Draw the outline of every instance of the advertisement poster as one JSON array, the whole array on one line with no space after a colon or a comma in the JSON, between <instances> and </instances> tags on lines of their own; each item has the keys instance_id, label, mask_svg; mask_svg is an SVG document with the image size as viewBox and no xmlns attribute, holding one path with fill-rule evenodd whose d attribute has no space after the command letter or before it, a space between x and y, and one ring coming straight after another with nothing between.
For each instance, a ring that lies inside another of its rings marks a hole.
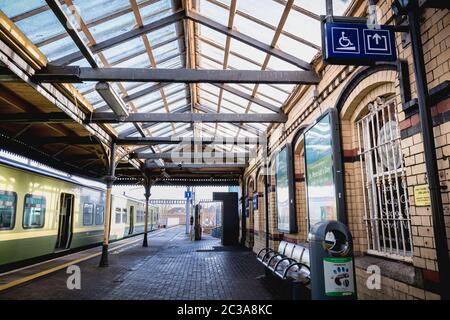
<instances>
[{"instance_id":1,"label":"advertisement poster","mask_svg":"<svg viewBox=\"0 0 450 320\"><path fill-rule=\"evenodd\" d=\"M253 197L253 208L254 210L258 210L258 193L255 193Z\"/></svg>"},{"instance_id":2,"label":"advertisement poster","mask_svg":"<svg viewBox=\"0 0 450 320\"><path fill-rule=\"evenodd\" d=\"M310 226L323 220L337 220L336 196L335 189L335 185L333 173L333 153L331 132L331 116L328 114L318 122L305 133L305 151L306 173L306 179L308 206L309 220Z\"/></svg>"},{"instance_id":3,"label":"advertisement poster","mask_svg":"<svg viewBox=\"0 0 450 320\"><path fill-rule=\"evenodd\" d=\"M323 258L324 268L325 290L325 294L328 296L348 296L354 294L354 288L353 263L351 257L335 258Z\"/></svg>"},{"instance_id":4,"label":"advertisement poster","mask_svg":"<svg viewBox=\"0 0 450 320\"><path fill-rule=\"evenodd\" d=\"M277 154L276 159L276 190L277 204L278 226L278 230L283 231L290 232L290 207L289 200L290 202L289 192L288 169L287 148L284 148Z\"/></svg>"}]
</instances>

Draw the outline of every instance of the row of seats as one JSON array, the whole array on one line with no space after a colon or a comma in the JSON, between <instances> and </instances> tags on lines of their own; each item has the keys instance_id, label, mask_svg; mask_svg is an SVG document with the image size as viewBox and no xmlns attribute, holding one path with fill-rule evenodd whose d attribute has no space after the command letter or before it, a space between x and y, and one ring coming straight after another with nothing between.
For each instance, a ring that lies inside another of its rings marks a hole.
<instances>
[{"instance_id":1,"label":"row of seats","mask_svg":"<svg viewBox=\"0 0 450 320\"><path fill-rule=\"evenodd\" d=\"M291 279L300 282L305 285L309 285L310 281L310 267L309 248L303 245L291 243L285 241L281 241L277 251L267 248L261 249L256 258L273 273L282 279Z\"/></svg>"}]
</instances>

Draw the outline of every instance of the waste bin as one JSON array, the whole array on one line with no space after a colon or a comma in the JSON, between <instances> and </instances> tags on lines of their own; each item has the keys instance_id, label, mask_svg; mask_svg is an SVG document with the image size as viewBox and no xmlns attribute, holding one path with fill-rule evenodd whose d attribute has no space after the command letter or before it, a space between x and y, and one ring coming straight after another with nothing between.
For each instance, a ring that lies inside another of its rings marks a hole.
<instances>
[{"instance_id":1,"label":"waste bin","mask_svg":"<svg viewBox=\"0 0 450 320\"><path fill-rule=\"evenodd\" d=\"M310 250L311 286L311 298L314 300L349 300L356 299L356 291L354 267L352 236L348 229L343 223L336 221L321 221L312 226L309 234Z\"/></svg>"}]
</instances>

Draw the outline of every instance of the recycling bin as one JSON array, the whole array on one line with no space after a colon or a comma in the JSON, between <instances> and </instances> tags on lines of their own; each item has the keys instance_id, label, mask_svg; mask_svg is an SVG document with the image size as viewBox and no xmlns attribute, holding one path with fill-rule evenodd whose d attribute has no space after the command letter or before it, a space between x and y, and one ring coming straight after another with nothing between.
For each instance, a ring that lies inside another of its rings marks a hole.
<instances>
[{"instance_id":1,"label":"recycling bin","mask_svg":"<svg viewBox=\"0 0 450 320\"><path fill-rule=\"evenodd\" d=\"M352 237L348 229L343 223L336 221L321 221L312 226L308 235L310 246L311 289L311 298L314 300L352 300L357 298L356 291Z\"/></svg>"}]
</instances>

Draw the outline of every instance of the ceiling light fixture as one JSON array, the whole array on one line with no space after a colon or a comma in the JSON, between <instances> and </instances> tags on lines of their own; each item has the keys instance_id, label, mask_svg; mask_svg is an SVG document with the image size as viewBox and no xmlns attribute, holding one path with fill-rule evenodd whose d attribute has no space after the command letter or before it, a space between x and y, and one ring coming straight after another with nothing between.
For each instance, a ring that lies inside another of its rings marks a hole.
<instances>
[{"instance_id":1,"label":"ceiling light fixture","mask_svg":"<svg viewBox=\"0 0 450 320\"><path fill-rule=\"evenodd\" d=\"M115 91L110 85L109 83L105 82L98 82L95 87L95 89L107 104L113 111L116 115L121 116L128 116L129 113L125 104Z\"/></svg>"}]
</instances>

